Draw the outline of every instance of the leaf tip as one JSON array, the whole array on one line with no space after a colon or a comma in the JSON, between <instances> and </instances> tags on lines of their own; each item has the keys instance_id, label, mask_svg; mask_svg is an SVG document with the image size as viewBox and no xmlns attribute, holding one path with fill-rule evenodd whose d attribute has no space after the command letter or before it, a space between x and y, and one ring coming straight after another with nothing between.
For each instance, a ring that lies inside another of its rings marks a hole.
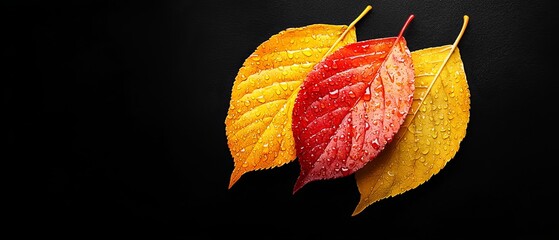
<instances>
[{"instance_id":1,"label":"leaf tip","mask_svg":"<svg viewBox=\"0 0 559 240\"><path fill-rule=\"evenodd\" d=\"M231 175L228 187L228 189L231 189L234 184L239 180L242 174L236 170L235 169Z\"/></svg>"},{"instance_id":2,"label":"leaf tip","mask_svg":"<svg viewBox=\"0 0 559 240\"><path fill-rule=\"evenodd\" d=\"M367 202L363 197L363 195L362 195L360 200L354 210L351 215L352 217L356 216L362 212L368 205L367 206Z\"/></svg>"},{"instance_id":3,"label":"leaf tip","mask_svg":"<svg viewBox=\"0 0 559 240\"><path fill-rule=\"evenodd\" d=\"M363 209L358 209L356 208L351 215L351 217L354 217L358 215L362 210Z\"/></svg>"},{"instance_id":4,"label":"leaf tip","mask_svg":"<svg viewBox=\"0 0 559 240\"><path fill-rule=\"evenodd\" d=\"M299 176L294 186L292 193L294 195L305 185L310 181L304 175L300 175L302 176Z\"/></svg>"},{"instance_id":5,"label":"leaf tip","mask_svg":"<svg viewBox=\"0 0 559 240\"><path fill-rule=\"evenodd\" d=\"M301 189L304 184L303 184L298 181L297 181L292 191L292 195L294 195Z\"/></svg>"}]
</instances>

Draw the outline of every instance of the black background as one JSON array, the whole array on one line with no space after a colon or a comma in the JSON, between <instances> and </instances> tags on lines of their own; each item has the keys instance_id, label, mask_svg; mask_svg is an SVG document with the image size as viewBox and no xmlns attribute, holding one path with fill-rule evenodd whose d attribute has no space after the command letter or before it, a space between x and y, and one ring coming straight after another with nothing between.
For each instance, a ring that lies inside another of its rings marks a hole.
<instances>
[{"instance_id":1,"label":"black background","mask_svg":"<svg viewBox=\"0 0 559 240\"><path fill-rule=\"evenodd\" d=\"M556 43L552 35L557 28L557 17L549 1L223 1L87 1L65 2L39 1L2 1L1 15L2 47L2 81L5 149L5 173L13 173L5 183L13 192L3 196L13 202L6 207L17 212L9 222L24 229L17 233L83 239L89 235L107 238L161 236L183 239L188 236L259 237L344 237L361 236L369 238L410 236L425 238L430 236L555 235L559 232L557 159L551 149L555 147L556 91ZM227 146L224 123L234 79L244 60L266 39L284 29L317 23L350 24L367 5L374 7L356 26L358 40L397 35L409 14L416 16L404 34L410 51L453 43L463 23L463 14L471 18L459 46L471 93L471 116L466 135L457 154L441 172L419 187L396 197L379 201L355 217L350 216L360 197L353 177L310 184L292 196L291 192L299 170L296 162L275 169L245 174L231 189L227 189L233 162Z\"/></svg>"}]
</instances>

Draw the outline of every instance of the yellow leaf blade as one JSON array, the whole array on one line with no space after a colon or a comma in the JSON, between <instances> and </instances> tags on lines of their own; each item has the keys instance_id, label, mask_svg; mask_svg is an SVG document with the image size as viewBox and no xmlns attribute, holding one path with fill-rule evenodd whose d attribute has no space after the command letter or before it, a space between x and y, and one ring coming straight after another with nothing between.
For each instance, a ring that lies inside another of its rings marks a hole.
<instances>
[{"instance_id":1,"label":"yellow leaf blade","mask_svg":"<svg viewBox=\"0 0 559 240\"><path fill-rule=\"evenodd\" d=\"M382 199L394 196L415 188L427 181L441 170L455 155L460 147L460 143L465 136L470 114L470 94L464 69L459 50L451 45L442 46L424 49L412 52L416 78L415 83L414 103L401 129L395 139L377 158L355 174L360 195L360 200L354 211L353 215L357 215L370 205Z\"/></svg>"},{"instance_id":2,"label":"yellow leaf blade","mask_svg":"<svg viewBox=\"0 0 559 240\"><path fill-rule=\"evenodd\" d=\"M252 171L272 168L280 166L295 160L296 154L291 126L291 115L294 101L300 86L305 77L330 49L335 49L356 41L355 28L351 27L346 33L348 26L342 25L315 24L297 28L290 28L280 32L261 44L245 61L236 76L232 91L229 109L225 121L228 146L233 157L235 166L230 178L229 189L233 186L243 174ZM342 34L347 34L338 42Z\"/></svg>"}]
</instances>

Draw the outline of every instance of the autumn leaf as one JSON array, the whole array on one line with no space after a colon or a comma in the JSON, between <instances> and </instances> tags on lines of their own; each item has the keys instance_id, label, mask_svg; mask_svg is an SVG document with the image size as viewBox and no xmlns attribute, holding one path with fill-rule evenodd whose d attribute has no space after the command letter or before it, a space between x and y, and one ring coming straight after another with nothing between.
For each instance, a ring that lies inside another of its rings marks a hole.
<instances>
[{"instance_id":1,"label":"autumn leaf","mask_svg":"<svg viewBox=\"0 0 559 240\"><path fill-rule=\"evenodd\" d=\"M458 37L453 45L448 45L423 49L412 52L415 74L415 89L413 106L404 123L394 139L378 157L356 173L355 177L360 194L360 200L353 213L354 217L368 206L382 199L394 196L415 188L429 180L432 176L438 173L456 154L465 135L470 115L470 94L465 72L457 44L462 36L468 21L468 16L464 16L464 24Z\"/></svg>"},{"instance_id":2,"label":"autumn leaf","mask_svg":"<svg viewBox=\"0 0 559 240\"><path fill-rule=\"evenodd\" d=\"M300 169L300 173L294 187L293 194L310 181L343 177L352 174L378 155L400 127L411 106L414 88L414 73L411 55L402 33L414 16L412 14L397 37L367 40L349 44L332 53L314 67L303 83L294 104L292 126Z\"/></svg>"},{"instance_id":3,"label":"autumn leaf","mask_svg":"<svg viewBox=\"0 0 559 240\"><path fill-rule=\"evenodd\" d=\"M230 178L229 189L233 186L243 174L252 171L277 167L295 160L296 154L291 126L294 101L301 84L306 76L319 61L328 53L356 40L354 24L372 8L368 5L358 18L348 26L343 25L315 24L297 28L289 28L274 35L257 47L255 51L246 59L236 75L232 90L230 104L225 121L228 146L233 157L235 166Z\"/></svg>"}]
</instances>

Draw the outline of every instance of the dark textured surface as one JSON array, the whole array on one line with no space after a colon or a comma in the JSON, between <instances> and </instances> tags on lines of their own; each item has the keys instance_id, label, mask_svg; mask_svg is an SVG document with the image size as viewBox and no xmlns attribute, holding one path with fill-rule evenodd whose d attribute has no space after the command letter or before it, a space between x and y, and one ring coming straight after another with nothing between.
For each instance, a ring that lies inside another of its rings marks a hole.
<instances>
[{"instance_id":1,"label":"dark textured surface","mask_svg":"<svg viewBox=\"0 0 559 240\"><path fill-rule=\"evenodd\" d=\"M189 236L258 237L285 235L291 238L303 237L366 236L371 239L406 236L416 237L473 235L480 236L557 235L559 230L558 211L557 162L554 157L556 101L555 64L556 42L552 35L558 26L550 2L541 1L207 1L81 1L74 3L31 1L2 1L0 10L3 45L2 89L5 149L2 161L17 165L3 169L14 175L6 182L11 193L4 195L17 214L9 218L12 225L25 227L17 233L81 239L92 235L107 238L167 235L182 239ZM233 161L227 148L224 123L234 78L243 61L262 42L283 29L316 23L349 24L368 4L374 8L357 24L358 40L397 35L409 14L416 16L404 34L411 51L453 43L467 14L471 19L459 45L471 92L471 117L466 136L456 157L437 175L424 185L396 197L376 203L354 218L350 216L360 197L353 177L311 184L292 196L291 191L300 169L296 162L271 170L247 173L231 189L227 189Z\"/></svg>"}]
</instances>

